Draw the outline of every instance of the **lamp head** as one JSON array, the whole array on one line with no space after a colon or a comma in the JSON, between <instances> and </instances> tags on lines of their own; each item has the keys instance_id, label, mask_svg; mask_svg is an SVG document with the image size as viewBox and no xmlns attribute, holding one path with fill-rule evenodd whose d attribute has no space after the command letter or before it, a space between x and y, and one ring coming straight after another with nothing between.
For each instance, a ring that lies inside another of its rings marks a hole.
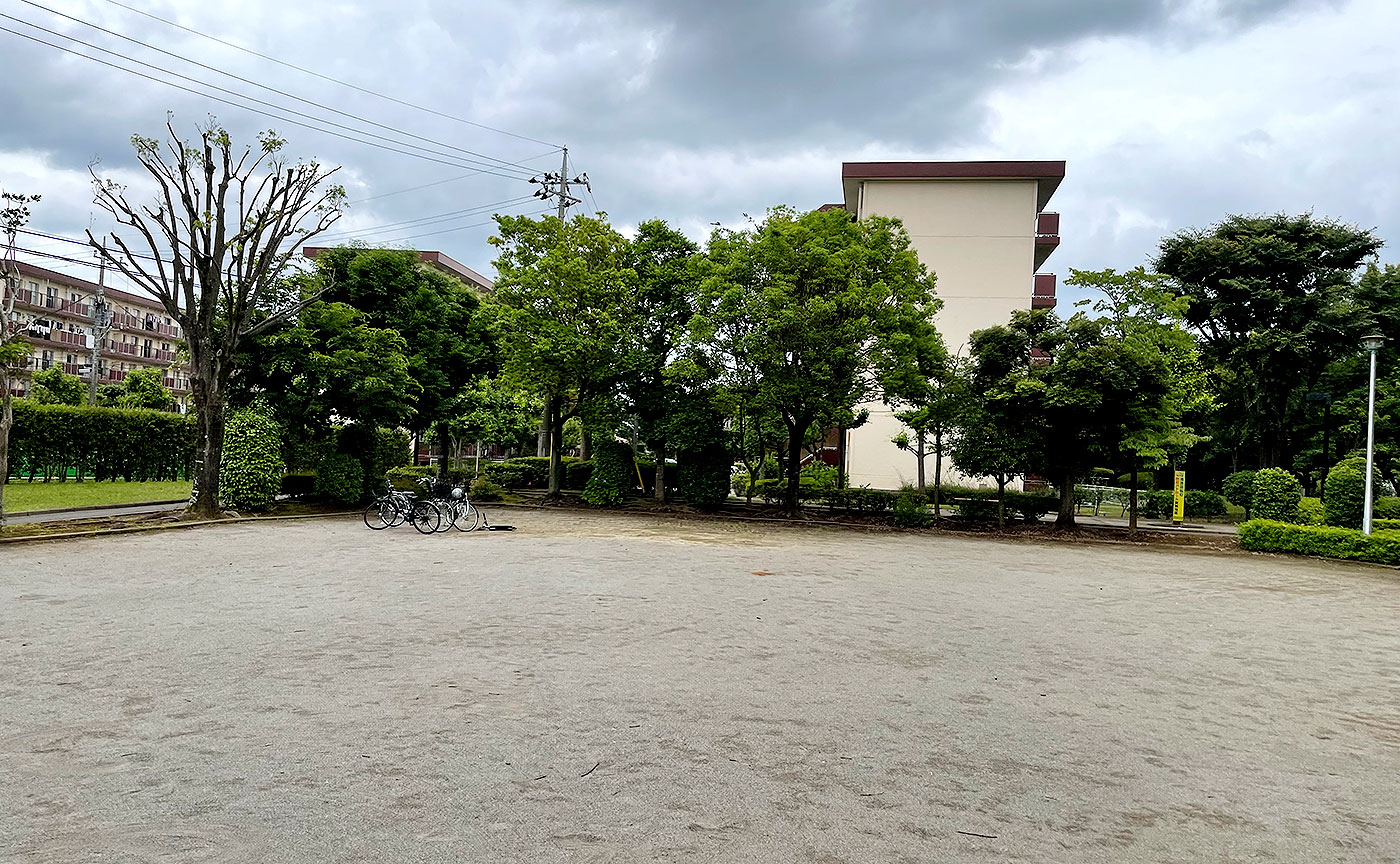
<instances>
[{"instance_id":1,"label":"lamp head","mask_svg":"<svg viewBox=\"0 0 1400 864\"><path fill-rule=\"evenodd\" d=\"M1379 350L1383 345L1386 340L1384 336L1378 335L1370 335L1362 338L1362 344L1365 349L1373 352Z\"/></svg>"}]
</instances>

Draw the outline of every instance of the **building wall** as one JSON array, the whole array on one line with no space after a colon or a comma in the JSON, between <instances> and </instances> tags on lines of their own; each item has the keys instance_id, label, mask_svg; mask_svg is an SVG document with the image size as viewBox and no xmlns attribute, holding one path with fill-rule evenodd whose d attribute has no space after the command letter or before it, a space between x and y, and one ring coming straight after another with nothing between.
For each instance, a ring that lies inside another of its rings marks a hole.
<instances>
[{"instance_id":1,"label":"building wall","mask_svg":"<svg viewBox=\"0 0 1400 864\"><path fill-rule=\"evenodd\" d=\"M866 180L860 193L859 216L881 215L901 218L921 261L937 276L937 293L944 306L934 319L950 353L968 356L967 337L975 330L1007 322L1015 309L1029 309L1033 283L1038 184L1033 180L958 180ZM917 458L889 442L904 429L887 405L878 402L863 406L871 412L869 422L849 433L848 464L851 484L893 489L916 480ZM945 463L945 482L979 484L960 476ZM927 481L933 482L933 458L926 459Z\"/></svg>"}]
</instances>

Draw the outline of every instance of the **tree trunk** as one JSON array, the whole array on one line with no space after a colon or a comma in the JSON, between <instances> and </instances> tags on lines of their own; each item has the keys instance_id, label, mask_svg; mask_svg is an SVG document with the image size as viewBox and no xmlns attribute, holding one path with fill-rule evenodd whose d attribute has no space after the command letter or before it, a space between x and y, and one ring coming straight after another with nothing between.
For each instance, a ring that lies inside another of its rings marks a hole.
<instances>
[{"instance_id":1,"label":"tree trunk","mask_svg":"<svg viewBox=\"0 0 1400 864\"><path fill-rule=\"evenodd\" d=\"M591 459L592 443L592 434L586 426L581 425L580 432L580 451L579 456L580 460L587 460Z\"/></svg>"},{"instance_id":2,"label":"tree trunk","mask_svg":"<svg viewBox=\"0 0 1400 864\"><path fill-rule=\"evenodd\" d=\"M647 442L656 458L656 462L654 474L654 500L660 503L666 502L665 479L665 451L663 442Z\"/></svg>"},{"instance_id":3,"label":"tree trunk","mask_svg":"<svg viewBox=\"0 0 1400 864\"><path fill-rule=\"evenodd\" d=\"M1055 529L1071 529L1075 527L1075 491L1071 476L1067 472L1059 481L1060 495L1059 510L1055 525Z\"/></svg>"},{"instance_id":4,"label":"tree trunk","mask_svg":"<svg viewBox=\"0 0 1400 864\"><path fill-rule=\"evenodd\" d=\"M439 458L437 474L439 481L447 482L449 469L448 460L449 438L447 422L438 422L435 427L439 453Z\"/></svg>"},{"instance_id":5,"label":"tree trunk","mask_svg":"<svg viewBox=\"0 0 1400 864\"><path fill-rule=\"evenodd\" d=\"M1129 536L1135 536L1138 528L1138 462L1135 456L1131 461L1130 466L1131 470L1130 481L1129 522Z\"/></svg>"},{"instance_id":6,"label":"tree trunk","mask_svg":"<svg viewBox=\"0 0 1400 864\"><path fill-rule=\"evenodd\" d=\"M924 431L917 431L917 449L916 453L917 465L917 487L920 492L926 492L925 466L926 450L926 437Z\"/></svg>"},{"instance_id":7,"label":"tree trunk","mask_svg":"<svg viewBox=\"0 0 1400 864\"><path fill-rule=\"evenodd\" d=\"M1007 476L999 473L996 477L998 488L998 508L997 512L999 529L1005 530L1005 489L1007 480Z\"/></svg>"},{"instance_id":8,"label":"tree trunk","mask_svg":"<svg viewBox=\"0 0 1400 864\"><path fill-rule=\"evenodd\" d=\"M935 432L934 439L935 471L934 481L933 502L935 519L941 518L940 506L941 492L942 440L942 432Z\"/></svg>"},{"instance_id":9,"label":"tree trunk","mask_svg":"<svg viewBox=\"0 0 1400 864\"><path fill-rule=\"evenodd\" d=\"M4 493L9 471L9 441L13 420L13 413L11 387L11 377L7 368L0 371L0 391L4 391L0 398L0 529L5 526Z\"/></svg>"},{"instance_id":10,"label":"tree trunk","mask_svg":"<svg viewBox=\"0 0 1400 864\"><path fill-rule=\"evenodd\" d=\"M559 499L560 493L562 476L561 449L564 420L559 410L557 402L552 402L551 408L549 444L548 452L549 462L549 472L548 497L552 499Z\"/></svg>"},{"instance_id":11,"label":"tree trunk","mask_svg":"<svg viewBox=\"0 0 1400 864\"><path fill-rule=\"evenodd\" d=\"M787 465L787 488L785 498L785 509L788 515L793 516L797 514L799 506L800 471L802 444L801 434L810 425L810 421L789 427Z\"/></svg>"},{"instance_id":12,"label":"tree trunk","mask_svg":"<svg viewBox=\"0 0 1400 864\"><path fill-rule=\"evenodd\" d=\"M837 450L838 468L837 489L845 489L847 486L847 429L843 426L838 428L838 439Z\"/></svg>"},{"instance_id":13,"label":"tree trunk","mask_svg":"<svg viewBox=\"0 0 1400 864\"><path fill-rule=\"evenodd\" d=\"M217 389L201 388L195 395L199 435L198 444L198 460L190 504L185 511L187 515L200 518L216 518L222 513L219 502L219 486L222 451L226 420L222 395Z\"/></svg>"},{"instance_id":14,"label":"tree trunk","mask_svg":"<svg viewBox=\"0 0 1400 864\"><path fill-rule=\"evenodd\" d=\"M537 442L537 457L545 457L550 455L552 449L551 440L551 433L553 426L553 419L556 401L552 396L545 399L538 431Z\"/></svg>"}]
</instances>

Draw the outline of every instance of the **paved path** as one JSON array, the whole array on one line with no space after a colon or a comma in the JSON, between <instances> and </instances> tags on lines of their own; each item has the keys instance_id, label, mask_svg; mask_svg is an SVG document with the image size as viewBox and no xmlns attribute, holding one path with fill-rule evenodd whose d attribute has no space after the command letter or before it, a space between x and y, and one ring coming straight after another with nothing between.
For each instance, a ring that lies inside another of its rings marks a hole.
<instances>
[{"instance_id":1,"label":"paved path","mask_svg":"<svg viewBox=\"0 0 1400 864\"><path fill-rule=\"evenodd\" d=\"M521 531L423 536L405 528L373 533L353 519L253 524L0 548L0 861L362 862L673 861L736 862L1394 862L1400 854L1400 579L1394 570L1272 557L515 510L498 514Z\"/></svg>"},{"instance_id":2,"label":"paved path","mask_svg":"<svg viewBox=\"0 0 1400 864\"><path fill-rule=\"evenodd\" d=\"M186 506L184 501L178 503L148 504L137 504L95 509L40 513L24 513L6 514L6 523L11 524L22 524L83 519L103 518L147 513L182 510Z\"/></svg>"}]
</instances>

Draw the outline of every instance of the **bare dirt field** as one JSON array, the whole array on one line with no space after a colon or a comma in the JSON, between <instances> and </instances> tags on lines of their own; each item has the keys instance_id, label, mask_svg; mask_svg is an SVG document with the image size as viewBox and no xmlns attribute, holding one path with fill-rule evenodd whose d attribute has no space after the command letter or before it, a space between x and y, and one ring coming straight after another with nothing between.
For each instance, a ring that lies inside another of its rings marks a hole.
<instances>
[{"instance_id":1,"label":"bare dirt field","mask_svg":"<svg viewBox=\"0 0 1400 864\"><path fill-rule=\"evenodd\" d=\"M422 537L405 528L376 533L345 519L224 527L0 548L0 861L551 862L683 860L737 862L1400 862L1400 577L1392 570L1257 556L711 523L557 512L499 511L520 532Z\"/></svg>"}]
</instances>

